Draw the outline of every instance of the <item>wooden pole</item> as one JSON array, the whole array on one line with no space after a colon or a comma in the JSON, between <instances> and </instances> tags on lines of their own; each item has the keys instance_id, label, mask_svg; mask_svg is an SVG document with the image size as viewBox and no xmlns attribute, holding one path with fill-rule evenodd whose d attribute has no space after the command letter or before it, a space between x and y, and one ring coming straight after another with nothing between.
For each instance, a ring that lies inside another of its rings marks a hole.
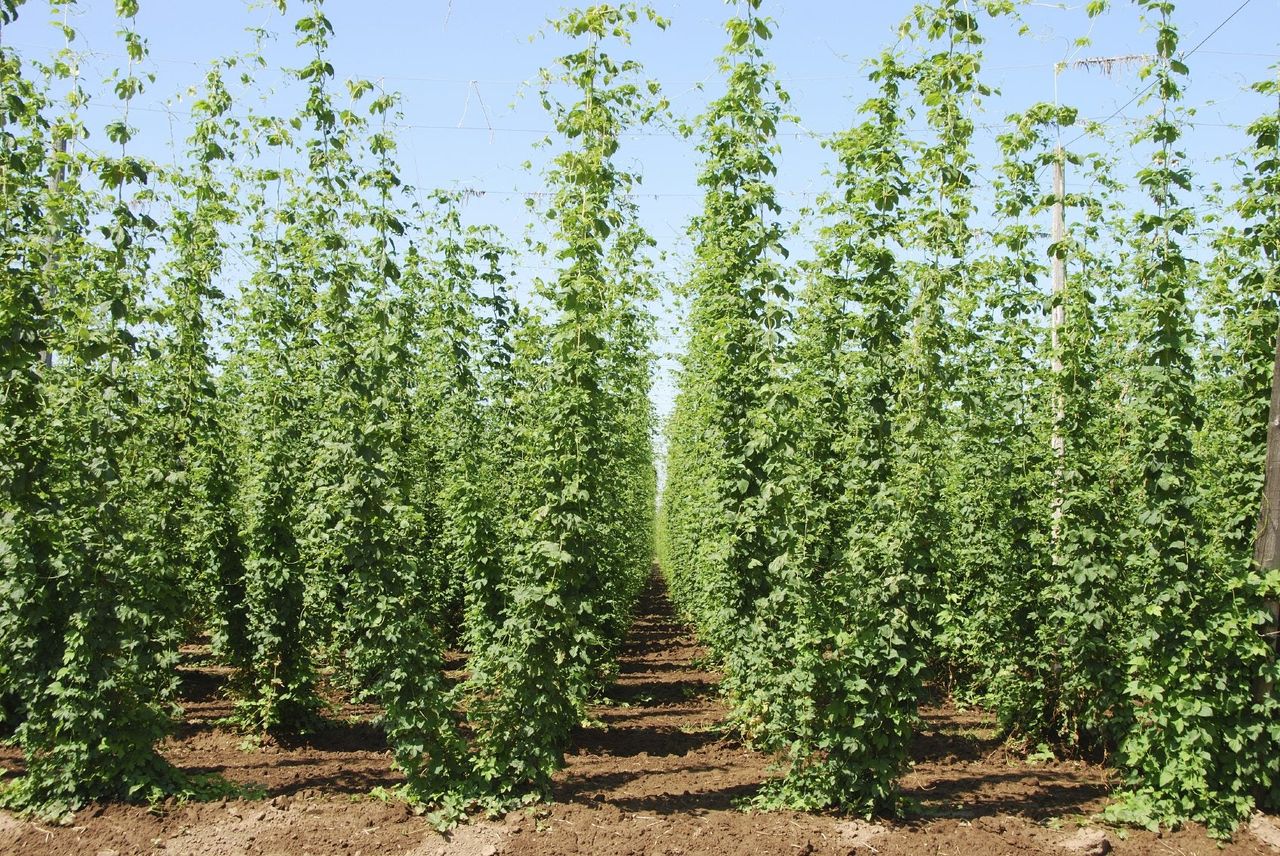
<instances>
[{"instance_id":1,"label":"wooden pole","mask_svg":"<svg viewBox=\"0 0 1280 856\"><path fill-rule=\"evenodd\" d=\"M1254 561L1259 569L1265 572L1280 568L1280 331L1276 338L1276 357L1274 362L1267 432L1264 485L1254 551ZM1270 598L1264 603L1271 620L1263 630L1274 651L1280 651L1280 602Z\"/></svg>"},{"instance_id":2,"label":"wooden pole","mask_svg":"<svg viewBox=\"0 0 1280 856\"><path fill-rule=\"evenodd\" d=\"M1065 294L1066 284L1065 261L1060 245L1065 239L1065 190L1064 155L1062 146L1055 149L1053 184L1054 201L1052 211L1051 241L1055 248L1052 257L1052 295L1051 328L1052 372L1059 383L1063 368L1061 349L1061 332L1066 320ZM1056 546L1059 540L1062 511L1061 489L1065 459L1065 440L1061 428L1065 417L1065 402L1060 385L1054 396L1054 412L1051 445L1055 460L1055 490L1052 513L1052 543Z\"/></svg>"},{"instance_id":3,"label":"wooden pole","mask_svg":"<svg viewBox=\"0 0 1280 856\"><path fill-rule=\"evenodd\" d=\"M61 237L61 229L54 223L50 235L50 246L44 269L45 278L43 299L45 303L44 314L46 315L55 302L57 294L53 268L55 256L54 246ZM61 190L61 185L65 179L65 164L61 159L67 150L67 139L60 135L55 135L53 146L53 155L58 161L48 177L49 198L51 202ZM53 367L53 354L51 350L41 350L40 357L45 366L49 368ZM46 316L45 329L50 327Z\"/></svg>"}]
</instances>

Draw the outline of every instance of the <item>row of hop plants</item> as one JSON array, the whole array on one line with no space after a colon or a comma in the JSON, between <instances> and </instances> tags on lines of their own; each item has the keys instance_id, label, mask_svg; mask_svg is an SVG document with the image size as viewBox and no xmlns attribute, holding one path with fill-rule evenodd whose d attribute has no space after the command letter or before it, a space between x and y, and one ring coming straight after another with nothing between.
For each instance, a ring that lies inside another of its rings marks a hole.
<instances>
[{"instance_id":1,"label":"row of hop plants","mask_svg":"<svg viewBox=\"0 0 1280 856\"><path fill-rule=\"evenodd\" d=\"M1147 116L1130 142L1150 159L1131 179L1121 176L1105 135L1068 106L1038 103L1010 117L994 143L997 162L978 169L974 119L992 90L982 80L984 29L1018 17L1015 3L921 2L903 20L896 45L869 62L870 95L849 128L828 138L831 189L815 213L811 260L791 266L772 182L786 100L763 48L773 29L758 0L740 0L722 61L728 87L700 119L705 209L690 231L697 249L687 289L690 323L668 443L658 550L676 602L723 666L736 726L757 747L780 754L786 771L759 796L761 804L891 815L904 807L898 788L929 691L992 709L1010 741L1061 754L1104 752L1123 773L1108 818L1155 827L1194 819L1225 836L1256 807L1280 807L1280 729L1275 606L1280 586L1273 548L1254 550L1259 531L1273 531L1262 490L1276 355L1280 104L1247 128L1237 186L1201 188L1179 143L1188 125L1181 103L1191 53L1181 48L1173 3L1136 0L1156 46L1141 74ZM1065 212L1062 236L1049 233L1055 203ZM1052 189L1054 167L1066 170L1069 192ZM1050 288L1055 261L1065 269L1065 288ZM1255 89L1280 96L1275 78Z\"/></svg>"},{"instance_id":2,"label":"row of hop plants","mask_svg":"<svg viewBox=\"0 0 1280 856\"><path fill-rule=\"evenodd\" d=\"M0 53L5 270L0 535L0 709L27 762L4 802L53 817L92 800L217 790L170 767L155 750L178 716L178 645L206 630L233 671L238 723L254 733L317 728L322 679L377 702L409 798L447 811L542 796L586 701L605 679L648 569L655 484L650 438L651 245L630 198L640 176L618 166L618 139L666 110L636 64L609 54L649 12L629 6L593 6L552 23L581 46L544 75L543 102L565 144L547 170L556 272L523 304L512 297L513 253L488 229L465 226L456 196L425 203L397 177L394 96L363 80L339 86L326 54L333 29L316 1L297 19L299 111L282 117L247 110L255 51L212 67L194 105L188 155L174 168L134 155L128 105L148 85L134 2L117 3L129 66L115 81L120 108L101 145L82 119L90 95L69 49L42 66ZM1253 558L1276 333L1276 113L1255 122L1241 186L1198 213L1184 201L1195 181L1177 150L1184 65L1170 3L1141 3L1158 37L1141 144L1153 158L1135 181L1151 202L1137 205L1108 157L1054 145L1063 132L1091 142L1071 108L1038 104L1010 118L989 188L974 185L973 115L989 92L980 79L983 20L1016 15L1012 3L919 5L903 23L900 43L871 62L872 95L849 130L830 139L833 189L821 208L812 262L791 266L772 179L786 100L764 55L772 24L745 0L721 61L727 88L698 122L705 206L693 225L689 347L669 439L661 550L673 596L723 663L737 727L789 763L764 803L891 813L926 686L992 707L1009 737L1064 752L1112 749L1129 782L1111 816L1148 825L1194 818L1225 834L1252 806L1276 803L1275 655L1265 636L1280 583L1265 551ZM1088 191L1047 195L1043 175L1059 163ZM1067 209L1068 231L1052 241L1041 224L1054 202ZM468 655L464 680L446 678L448 648ZM1067 288L1045 293L1051 258L1066 266Z\"/></svg>"},{"instance_id":3,"label":"row of hop plants","mask_svg":"<svg viewBox=\"0 0 1280 856\"><path fill-rule=\"evenodd\" d=\"M666 110L636 63L615 57L635 24L666 21L629 5L587 7L548 25L575 47L542 75L540 92L559 139L548 169L551 273L524 302L514 298L517 257L492 229L466 224L459 195L423 196L401 182L396 151L397 96L366 80L340 82L328 57L333 31L320 0L303 3L294 20L298 66L289 73L296 113L260 111L252 77L265 63L258 48L214 64L193 94L186 151L167 165L144 158L128 110L147 86L145 38L136 30L137 0L115 2L128 64L114 77L115 119L103 130L86 123L93 88L81 76L66 12L75 0L50 0L68 47L43 65L0 46L0 196L4 277L0 289L0 635L0 727L25 753L25 771L0 791L4 806L58 818L90 801L217 793L228 785L173 768L156 748L180 718L180 645L209 635L215 655L233 667L234 724L254 735L323 728L325 684L376 704L408 799L452 817L473 806L494 808L543 797L587 702L606 682L635 601L651 570L655 477L649 397L653 242L640 227L628 193L639 177L617 165L619 137ZM30 11L20 0L4 0L0 27ZM448 676L447 651L466 657L463 677Z\"/></svg>"}]
</instances>

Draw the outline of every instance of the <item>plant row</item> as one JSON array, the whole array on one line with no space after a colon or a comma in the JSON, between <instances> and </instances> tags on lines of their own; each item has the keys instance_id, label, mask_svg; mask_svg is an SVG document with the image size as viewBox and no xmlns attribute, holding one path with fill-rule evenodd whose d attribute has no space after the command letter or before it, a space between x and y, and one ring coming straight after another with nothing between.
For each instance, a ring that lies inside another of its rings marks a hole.
<instances>
[{"instance_id":1,"label":"plant row","mask_svg":"<svg viewBox=\"0 0 1280 856\"><path fill-rule=\"evenodd\" d=\"M688 287L690 334L670 423L659 552L677 602L723 665L736 724L751 741L786 758L786 773L760 798L767 804L891 814L928 690L994 709L1008 738L1063 753L1106 752L1126 780L1108 815L1151 826L1194 819L1225 835L1257 805L1276 807L1280 798L1280 729L1275 606L1280 585L1274 546L1255 552L1255 534L1275 529L1262 489L1276 351L1280 273L1278 111L1249 126L1236 188L1202 188L1179 145L1188 124L1181 100L1188 71L1172 3L1138 0L1156 46L1141 75L1147 117L1129 142L1148 163L1126 178L1110 153L1090 150L1107 139L1067 105L1038 104L1007 118L993 164L978 163L975 118L991 91L982 78L984 30L1018 17L1014 3L947 0L917 5L901 24L899 43L869 63L870 95L848 129L827 140L832 187L817 211L811 261L791 266L772 181L786 99L763 52L772 27L756 0L743 0L722 60L729 87L701 118L705 209L692 228L696 259ZM1255 87L1274 98L1275 78Z\"/></svg>"},{"instance_id":2,"label":"plant row","mask_svg":"<svg viewBox=\"0 0 1280 856\"><path fill-rule=\"evenodd\" d=\"M295 17L298 65L288 75L296 113L264 112L252 78L265 63L258 49L215 63L194 95L186 153L169 166L139 156L129 106L149 86L136 0L115 3L128 63L114 79L115 119L103 130L86 125L92 89L81 77L68 25L57 24L69 47L42 65L0 47L0 254L0 649L0 722L25 754L25 771L1 796L5 805L57 818L89 801L215 792L226 785L182 774L156 748L179 718L181 645L205 639L232 670L237 725L255 735L322 728L329 688L375 702L408 798L452 815L473 805L498 806L543 795L587 700L605 683L635 600L651 569L655 476L651 439L648 237L639 226L627 191L637 178L617 164L619 136L664 107L635 64L610 56L642 15L632 7L589 7L550 24L576 47L542 75L541 96L562 141L547 172L553 272L522 302L510 286L515 257L490 229L464 225L459 196L423 196L400 181L396 149L397 96L366 80L338 83L328 56L333 28L316 0ZM25 9L12 0L0 7L6 27ZM57 20L74 2L53 0Z\"/></svg>"}]
</instances>

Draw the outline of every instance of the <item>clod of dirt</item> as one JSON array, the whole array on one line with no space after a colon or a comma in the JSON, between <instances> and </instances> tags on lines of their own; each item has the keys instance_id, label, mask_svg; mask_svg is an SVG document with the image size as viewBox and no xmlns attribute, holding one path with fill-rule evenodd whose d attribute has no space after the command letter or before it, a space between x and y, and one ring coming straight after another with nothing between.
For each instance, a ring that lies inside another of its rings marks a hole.
<instances>
[{"instance_id":1,"label":"clod of dirt","mask_svg":"<svg viewBox=\"0 0 1280 856\"><path fill-rule=\"evenodd\" d=\"M886 833L887 829L882 825L859 820L850 820L840 824L838 828L840 844L851 851L855 852L862 848L870 848L873 841Z\"/></svg>"},{"instance_id":2,"label":"clod of dirt","mask_svg":"<svg viewBox=\"0 0 1280 856\"><path fill-rule=\"evenodd\" d=\"M1060 847L1066 852L1080 856L1104 856L1110 852L1112 848L1111 842L1102 830L1094 829L1082 829L1060 843Z\"/></svg>"},{"instance_id":3,"label":"clod of dirt","mask_svg":"<svg viewBox=\"0 0 1280 856\"><path fill-rule=\"evenodd\" d=\"M1277 824L1276 820L1258 812L1253 815L1248 826L1249 832L1257 839L1274 850L1280 852L1280 824Z\"/></svg>"}]
</instances>

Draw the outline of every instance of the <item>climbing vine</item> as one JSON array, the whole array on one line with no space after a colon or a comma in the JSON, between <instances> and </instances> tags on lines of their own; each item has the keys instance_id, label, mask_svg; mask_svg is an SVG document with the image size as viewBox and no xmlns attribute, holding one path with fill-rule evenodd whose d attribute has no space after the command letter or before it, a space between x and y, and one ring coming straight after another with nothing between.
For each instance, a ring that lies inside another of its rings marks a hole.
<instances>
[{"instance_id":1,"label":"climbing vine","mask_svg":"<svg viewBox=\"0 0 1280 856\"><path fill-rule=\"evenodd\" d=\"M663 109L656 85L641 83L638 63L615 58L608 49L630 42L629 28L643 17L662 28L666 20L630 5L596 5L551 22L552 30L579 41L582 47L561 57L555 70L543 73L542 103L570 147L554 157L546 178L552 191L550 212L561 269L539 289L551 312L530 331L538 362L516 366L530 374L514 401L516 530L509 576L499 590L505 602L484 612L499 615L493 639L472 651L468 714L478 731L476 770L485 788L501 801L545 792L562 759L570 728L581 720L588 695L598 686L606 656L614 651L647 568L650 546L633 538L651 527L652 504L651 451L648 445L648 353L639 309L648 289L646 276L631 258L649 242L636 224L634 207L627 195L639 179L616 164L620 135ZM648 489L632 491L626 475Z\"/></svg>"},{"instance_id":2,"label":"climbing vine","mask_svg":"<svg viewBox=\"0 0 1280 856\"><path fill-rule=\"evenodd\" d=\"M694 620L726 667L726 684L742 727L763 745L770 745L773 718L789 714L779 705L779 662L787 657L788 626L798 592L778 583L790 575L792 533L786 515L788 477L782 452L787 442L788 391L783 380L781 332L790 310L780 209L772 184L777 128L787 96L774 80L772 67L764 61L763 45L771 36L771 22L758 14L760 2L748 0L726 26L729 39L719 62L727 87L700 118L704 212L692 224L696 241L690 293L690 340L681 368L681 387L668 430L668 459L663 558L676 602Z\"/></svg>"}]
</instances>

